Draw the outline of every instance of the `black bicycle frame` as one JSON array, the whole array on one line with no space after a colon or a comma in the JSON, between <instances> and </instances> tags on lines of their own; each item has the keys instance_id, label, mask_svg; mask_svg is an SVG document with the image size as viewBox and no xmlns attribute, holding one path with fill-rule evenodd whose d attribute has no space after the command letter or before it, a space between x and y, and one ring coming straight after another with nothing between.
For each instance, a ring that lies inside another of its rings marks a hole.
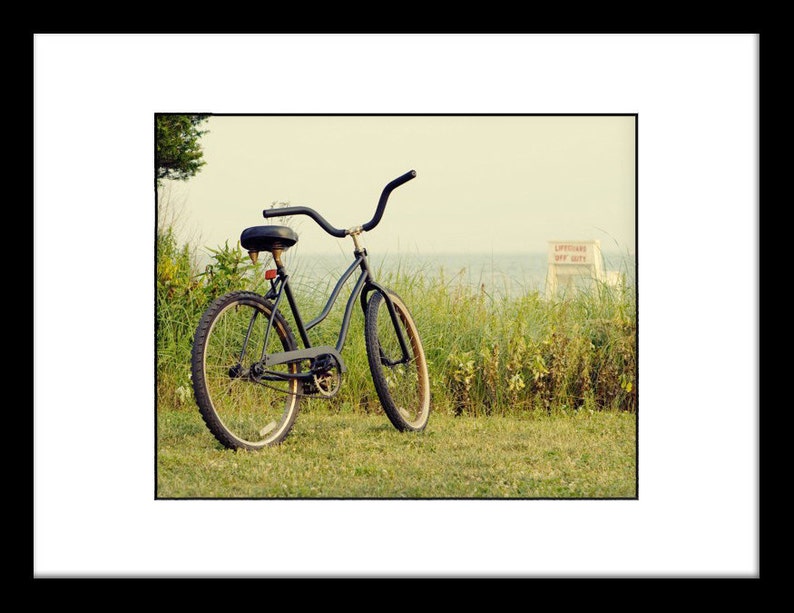
<instances>
[{"instance_id":1,"label":"black bicycle frame","mask_svg":"<svg viewBox=\"0 0 794 613\"><path fill-rule=\"evenodd\" d=\"M360 247L356 237L361 233L371 231L381 221L389 196L393 190L416 177L416 172L411 170L387 184L381 194L373 218L360 226L346 230L332 226L325 218L312 208L301 206L262 210L264 218L292 215L308 215L333 237L341 238L352 235L355 245L354 255L355 260L343 274L337 283L320 315L304 325L289 282L289 276L278 258L274 256L277 267L276 279L271 279L271 288L263 297L274 301L273 311L270 315L260 362L265 376L277 379L302 379L313 376L314 373L280 373L266 370L267 366L314 359L327 355L333 356L339 363L339 370L344 372L345 367L341 354L348 332L353 306L360 295L362 308L366 316L367 295L374 291L379 292L385 300L399 343L402 356L396 360L389 360L380 349L381 364L392 366L409 361L409 351L398 318L394 304L386 289L374 281L368 264L366 250ZM343 286L357 268L361 268L361 273L348 299L336 346L312 347L307 332L326 318L337 300ZM266 354L267 343L283 296L286 296L302 341L305 348L271 354ZM243 354L248 341L246 337Z\"/></svg>"},{"instance_id":2,"label":"black bicycle frame","mask_svg":"<svg viewBox=\"0 0 794 613\"><path fill-rule=\"evenodd\" d=\"M289 276L283 266L277 266L277 279L271 279L271 288L263 297L273 301L273 309L269 319L261 360L263 367L316 358L322 355L332 354L339 362L340 371L344 372L346 368L341 353L347 337L354 304L360 298L362 309L366 314L367 298L370 292L377 291L384 297L400 346L402 356L396 360L389 360L381 353L381 361L388 366L409 362L410 358L408 349L395 307L387 290L374 280L368 263L366 250L362 249L354 251L355 260L340 277L320 314L305 325L291 288ZM353 288L347 301L341 326L335 347L323 346L312 346L307 332L326 319L336 302L344 285L353 274L358 267L361 273ZM270 354L265 353L269 336L275 320L275 316L283 296L286 297L304 348ZM279 379L305 378L313 373L291 373L266 371L267 374Z\"/></svg>"}]
</instances>

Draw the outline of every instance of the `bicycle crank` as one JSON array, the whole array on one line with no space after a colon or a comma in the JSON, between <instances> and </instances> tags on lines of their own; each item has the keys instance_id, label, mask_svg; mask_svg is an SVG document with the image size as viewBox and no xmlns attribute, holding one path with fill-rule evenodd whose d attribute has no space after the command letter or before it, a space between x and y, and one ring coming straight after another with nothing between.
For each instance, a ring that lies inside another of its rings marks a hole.
<instances>
[{"instance_id":1,"label":"bicycle crank","mask_svg":"<svg viewBox=\"0 0 794 613\"><path fill-rule=\"evenodd\" d=\"M307 383L304 387L304 392L321 396L325 398L330 398L336 395L341 386L342 378L342 368L337 358L332 354L326 354L317 357L313 362L311 367L312 375L311 383Z\"/></svg>"}]
</instances>

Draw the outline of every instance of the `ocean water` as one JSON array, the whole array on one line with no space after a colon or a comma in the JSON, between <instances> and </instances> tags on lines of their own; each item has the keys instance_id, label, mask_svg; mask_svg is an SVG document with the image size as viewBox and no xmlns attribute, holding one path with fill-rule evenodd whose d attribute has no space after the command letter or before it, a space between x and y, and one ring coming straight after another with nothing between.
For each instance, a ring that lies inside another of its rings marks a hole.
<instances>
[{"instance_id":1,"label":"ocean water","mask_svg":"<svg viewBox=\"0 0 794 613\"><path fill-rule=\"evenodd\" d=\"M394 273L422 275L425 279L441 279L453 286L463 284L494 295L510 296L535 291L544 292L548 270L548 257L546 252L524 252L520 253L449 253L428 255L416 254L374 255L370 257L370 264L377 277L382 278ZM295 284L306 286L331 287L352 261L352 254L309 255L296 252L287 251L283 260ZM605 271L616 271L620 273L629 287L633 287L636 279L636 269L634 257L626 255L603 253Z\"/></svg>"},{"instance_id":2,"label":"ocean water","mask_svg":"<svg viewBox=\"0 0 794 613\"><path fill-rule=\"evenodd\" d=\"M447 253L430 256L410 255L395 263L387 257L383 258L382 267L386 273L398 266L407 271L413 270L420 271L429 278L442 279L451 285L464 285L485 290L490 293L512 294L544 289L547 272L547 257L545 253L502 253L498 254L478 253Z\"/></svg>"}]
</instances>

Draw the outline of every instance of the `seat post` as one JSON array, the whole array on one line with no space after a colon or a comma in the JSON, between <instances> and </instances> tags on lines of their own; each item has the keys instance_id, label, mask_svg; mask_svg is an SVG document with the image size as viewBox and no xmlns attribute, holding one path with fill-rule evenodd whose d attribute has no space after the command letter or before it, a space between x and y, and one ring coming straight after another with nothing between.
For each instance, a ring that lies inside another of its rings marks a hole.
<instances>
[{"instance_id":1,"label":"seat post","mask_svg":"<svg viewBox=\"0 0 794 613\"><path fill-rule=\"evenodd\" d=\"M281 259L281 254L283 253L283 249L274 249L271 251L273 258L274 262L280 273L283 269L283 265Z\"/></svg>"}]
</instances>

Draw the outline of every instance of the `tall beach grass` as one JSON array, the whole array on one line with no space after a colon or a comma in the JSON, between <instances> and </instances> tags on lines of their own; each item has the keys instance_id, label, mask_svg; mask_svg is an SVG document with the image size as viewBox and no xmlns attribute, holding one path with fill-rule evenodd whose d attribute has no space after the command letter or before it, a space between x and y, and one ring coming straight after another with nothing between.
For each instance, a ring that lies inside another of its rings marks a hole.
<instances>
[{"instance_id":1,"label":"tall beach grass","mask_svg":"<svg viewBox=\"0 0 794 613\"><path fill-rule=\"evenodd\" d=\"M397 292L409 306L419 328L429 366L433 410L458 415L504 415L534 411L610 410L633 411L637 409L637 331L636 302L633 288L596 285L594 291L579 291L559 299L547 299L535 289L517 295L498 292L497 288L473 287L464 281L465 275L398 265L386 271L377 271L378 281ZM193 334L202 312L213 298L233 289L266 290L263 271L268 264L268 254L255 266L238 246L225 245L212 252L212 263L203 270L197 270L190 246L179 246L171 231L158 232L157 250L156 361L158 406L190 409L194 407L190 377L190 354ZM343 355L348 368L341 391L333 400L313 400L305 404L308 410L315 406L338 411L380 411L367 364L361 308L356 304ZM305 282L297 273L293 279L304 322L320 313L333 286L333 280ZM347 297L344 291L326 320L309 333L313 344L335 345ZM356 274L347 284L352 287Z\"/></svg>"}]
</instances>

